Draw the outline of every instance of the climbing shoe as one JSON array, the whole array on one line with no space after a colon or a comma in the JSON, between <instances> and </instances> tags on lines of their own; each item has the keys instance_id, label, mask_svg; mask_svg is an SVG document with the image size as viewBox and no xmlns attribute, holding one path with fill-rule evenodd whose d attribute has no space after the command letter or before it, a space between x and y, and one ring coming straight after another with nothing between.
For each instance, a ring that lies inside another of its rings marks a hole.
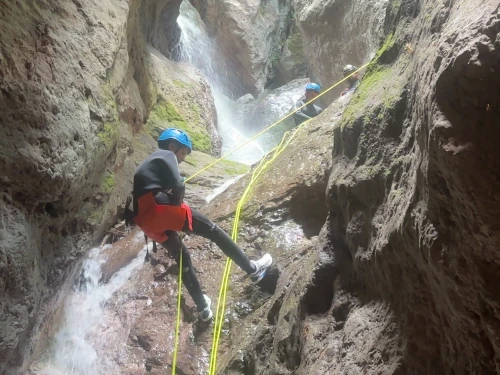
<instances>
[{"instance_id":1,"label":"climbing shoe","mask_svg":"<svg viewBox=\"0 0 500 375\"><path fill-rule=\"evenodd\" d=\"M249 275L249 276L254 284L258 284L264 277L265 276L267 271L272 264L272 258L270 254L266 253L263 257L258 260L255 261L251 260L251 262L254 266L256 270L256 271Z\"/></svg>"},{"instance_id":2,"label":"climbing shoe","mask_svg":"<svg viewBox=\"0 0 500 375\"><path fill-rule=\"evenodd\" d=\"M204 295L204 298L206 302L206 306L204 310L200 311L199 314L200 319L204 322L207 322L212 319L213 315L211 308L211 299L206 295Z\"/></svg>"}]
</instances>

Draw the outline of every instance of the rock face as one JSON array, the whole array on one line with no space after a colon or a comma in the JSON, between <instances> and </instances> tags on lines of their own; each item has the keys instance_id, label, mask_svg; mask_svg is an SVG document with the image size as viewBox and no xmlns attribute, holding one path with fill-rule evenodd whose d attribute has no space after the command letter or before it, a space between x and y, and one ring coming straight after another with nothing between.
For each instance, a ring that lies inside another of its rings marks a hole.
<instances>
[{"instance_id":1,"label":"rock face","mask_svg":"<svg viewBox=\"0 0 500 375\"><path fill-rule=\"evenodd\" d=\"M342 79L342 68L347 64L352 64L360 66L368 62L378 47L381 38L387 4L388 0L294 0L296 21L301 33L302 44L309 64L309 75L312 81L317 81L325 88ZM325 96L326 102L331 103L340 93L344 87L340 87Z\"/></svg>"},{"instance_id":2,"label":"rock face","mask_svg":"<svg viewBox=\"0 0 500 375\"><path fill-rule=\"evenodd\" d=\"M288 29L291 24L291 18L292 0L280 1L274 0L270 1L250 0L235 1L231 0L210 0L206 2L192 1L192 3L198 10L205 23L207 30L215 39L227 62L227 70L235 74L230 85L233 89L236 97L249 92L256 96L262 91L268 82L273 80L275 74L274 69L280 59L286 38L290 34ZM242 87L236 87L239 81Z\"/></svg>"},{"instance_id":3,"label":"rock face","mask_svg":"<svg viewBox=\"0 0 500 375\"><path fill-rule=\"evenodd\" d=\"M220 148L214 129L215 111L206 82L189 68L177 66L147 48L147 41L167 55L178 38L166 19L178 13L179 1L111 1L105 2L79 1L67 2L50 0L16 2L0 1L0 142L0 161L2 190L0 236L0 337L0 373L15 373L26 365L31 352L30 341L39 324L57 301L52 298L57 288L90 243L100 236L114 222L118 209L131 189L131 177L136 166L153 149L155 142L143 129L143 124L159 116L158 108L168 96L172 106L165 110L173 121L164 124L175 124L185 118L195 124L204 137L200 150L216 154Z\"/></svg>"},{"instance_id":4,"label":"rock face","mask_svg":"<svg viewBox=\"0 0 500 375\"><path fill-rule=\"evenodd\" d=\"M291 112L296 102L304 95L306 86L310 79L298 79L292 81L285 85L273 90L267 90L257 99L247 95L237 100L240 107L240 115L242 119L242 123L248 128L256 128L256 124L260 125L260 130L280 119Z\"/></svg>"},{"instance_id":5,"label":"rock face","mask_svg":"<svg viewBox=\"0 0 500 375\"><path fill-rule=\"evenodd\" d=\"M150 47L150 69L152 81L157 87L156 103L154 104L146 126L148 133L156 139L167 126L175 127L186 131L191 136L195 150L218 156L220 156L222 142L216 128L217 116L210 88L201 75L195 68L186 64L173 62L154 49Z\"/></svg>"},{"instance_id":6,"label":"rock face","mask_svg":"<svg viewBox=\"0 0 500 375\"><path fill-rule=\"evenodd\" d=\"M332 307L343 312L337 321L346 327L335 342L356 345L346 360L332 365L332 369L354 373L363 369L377 369L384 363L384 373L471 374L491 374L499 372L498 311L500 300L495 287L499 281L497 270L500 259L498 251L500 229L496 218L500 205L495 195L499 188L498 171L500 156L494 139L498 139L498 108L499 86L499 55L500 7L496 1L442 2L391 1L389 8L385 42L371 66L340 127L336 130L334 166L330 179L328 195L332 244L341 269L352 271L350 279L335 279L336 289ZM364 332L361 339L354 340L356 332Z\"/></svg>"},{"instance_id":7,"label":"rock face","mask_svg":"<svg viewBox=\"0 0 500 375\"><path fill-rule=\"evenodd\" d=\"M327 194L329 215L319 239L319 247L295 274L279 281L291 280L279 307L262 312L263 328L247 337L242 328L241 351L235 346L232 359L223 368L227 374L381 374L494 374L499 372L498 319L499 296L493 286L498 284L498 254L499 230L496 217L500 208L496 193L499 183L497 173L500 157L497 146L499 111L495 100L499 95L498 57L499 5L495 1L448 2L439 4L406 0L390 2L386 27L386 39L334 133L334 156ZM316 121L329 121L326 114ZM279 289L273 298L279 298Z\"/></svg>"},{"instance_id":8,"label":"rock face","mask_svg":"<svg viewBox=\"0 0 500 375\"><path fill-rule=\"evenodd\" d=\"M356 92L340 99L304 127L286 149L261 176L244 209L239 236L242 247L252 258L271 251L276 265L263 290L252 287L239 270L233 272L219 357L219 374L494 374L500 372L498 269L500 237L499 214L499 99L500 6L493 0L444 1L390 0L384 27L384 41ZM141 128L152 108L169 99L170 79L154 81L148 72L148 50L136 38L142 12L137 2L132 2L128 10L111 1L103 5L76 2L62 6L46 2L14 4L2 2L1 35L15 34L0 41L0 94L3 101L0 144L3 194L0 260L2 294L1 373L19 373L32 349L28 344L32 329L45 314L50 285L55 287L81 252L81 226L93 225L88 210L80 220L73 212L100 200L111 183L107 171L126 176L127 163L136 163L129 153L147 152L153 139L143 130L133 134L132 129ZM175 311L176 268L161 249L149 265L136 266L121 291L105 304L104 323L89 333L103 374L164 374L171 365ZM178 374L206 374L211 330L194 322L194 308L189 297L183 300ZM215 303L224 260L218 248L203 239L186 238L203 286ZM251 177L247 175L204 209L205 214L229 231L238 199ZM298 1L300 25L307 19L337 19L347 1ZM136 234L126 240L127 252L114 252L130 258L141 250L142 243ZM43 356L31 372L38 374L58 374L59 368L46 368ZM120 62L111 51L120 51L131 58L124 69L110 68ZM102 218L107 217L118 188L113 188ZM188 109L174 102L177 116ZM127 46L119 36L126 26ZM10 40L19 41L16 54ZM93 48L99 41L108 48ZM32 21L43 19L48 26ZM197 168L195 158L189 168Z\"/></svg>"},{"instance_id":9,"label":"rock face","mask_svg":"<svg viewBox=\"0 0 500 375\"><path fill-rule=\"evenodd\" d=\"M284 272L273 299L279 302L254 317L261 329L246 335L248 320L221 367L226 374L494 374L499 372L498 315L499 297L497 292L499 255L498 198L498 168L500 157L496 143L498 135L499 60L500 6L495 1L443 2L391 1L385 28L386 38L334 133L334 156L327 194L329 216L315 247L307 249L309 256L294 272ZM328 113L314 121L329 122ZM281 295L280 285L290 285Z\"/></svg>"},{"instance_id":10,"label":"rock face","mask_svg":"<svg viewBox=\"0 0 500 375\"><path fill-rule=\"evenodd\" d=\"M272 297L247 287L239 270L233 275L224 336L219 357L219 374L498 374L498 262L499 230L496 219L500 206L497 198L499 154L497 145L499 112L498 39L500 16L497 1L445 2L390 1L385 41L342 117L332 106L310 124L260 179L244 209L240 243L251 255L270 250L281 273ZM160 332L149 333L154 318L137 320L127 348L130 352L143 331L149 343L124 362L129 367L137 357L154 373L167 369L170 358L157 344L161 341L170 348L173 340ZM209 348L209 334L198 326L193 332L196 350L187 336L192 326L183 322L181 345L202 362L181 358L179 366L186 375L206 371L206 353L198 348ZM210 245L189 240L204 287L213 296L222 267ZM237 200L248 178L244 178L208 206L205 212L228 230ZM302 140L314 133L316 140L334 140L333 161L328 143L304 149ZM153 303L144 313L150 317L165 313ZM326 209L322 197L330 163L333 167L329 176ZM341 106L349 97L334 105ZM319 230L326 214L326 224Z\"/></svg>"},{"instance_id":11,"label":"rock face","mask_svg":"<svg viewBox=\"0 0 500 375\"><path fill-rule=\"evenodd\" d=\"M274 297L270 294L275 288L261 290L253 287L240 270L235 270L231 279L231 291L228 298L228 318L226 328L230 328L230 336L224 334L220 355L221 367L231 361L233 367L238 365L238 359L233 359L243 345L254 336L244 336L241 332L258 331L267 326L265 316L270 310L278 311L285 292L298 268L312 270L319 252L312 249L327 213L323 200L331 164L331 139L335 122L339 120L344 102L335 107L329 108L327 112L333 123L310 124L301 130L289 146L262 176L244 210L239 243L251 257L258 257L264 250L273 253L283 278ZM161 248L150 264L146 264L135 272L124 286L106 305L102 323L87 335L97 353L96 373L118 374L163 373L171 366L176 308L175 304L177 268ZM182 303L181 335L179 344L178 373L193 374L206 373L212 333L211 327L195 322L196 312L191 298L186 296ZM190 250L204 290L212 297L215 309L220 278L224 265L224 255L215 245L201 238L190 236L185 241ZM226 230L230 229L235 208L251 176L247 175L220 196L213 200L203 211ZM136 242L136 233L116 244L107 254L117 260L139 252L143 244ZM52 366L51 371L62 370L56 363L41 356L32 369L32 374L45 374L48 365ZM311 146L317 151L313 154L301 145L310 133L318 135ZM276 281L277 273L270 279Z\"/></svg>"},{"instance_id":12,"label":"rock face","mask_svg":"<svg viewBox=\"0 0 500 375\"><path fill-rule=\"evenodd\" d=\"M246 95L237 100L240 122L245 128L254 132L262 130L289 114L293 109L295 104L300 98L304 96L306 84L310 81L307 79L296 79L287 84L273 90L265 90L256 100L250 95ZM259 143L267 150L272 149L281 139L283 133L295 127L293 117L289 117L276 127L259 137Z\"/></svg>"},{"instance_id":13,"label":"rock face","mask_svg":"<svg viewBox=\"0 0 500 375\"><path fill-rule=\"evenodd\" d=\"M308 60L305 55L302 35L294 22L283 48L280 58L275 70L275 77L273 81L272 87L279 87L284 85L295 79L306 77L308 72Z\"/></svg>"}]
</instances>

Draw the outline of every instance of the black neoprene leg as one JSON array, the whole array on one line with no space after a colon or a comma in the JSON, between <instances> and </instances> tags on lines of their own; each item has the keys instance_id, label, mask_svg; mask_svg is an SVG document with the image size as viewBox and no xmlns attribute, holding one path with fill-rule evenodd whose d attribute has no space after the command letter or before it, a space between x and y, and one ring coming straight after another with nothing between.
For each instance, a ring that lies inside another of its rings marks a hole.
<instances>
[{"instance_id":1,"label":"black neoprene leg","mask_svg":"<svg viewBox=\"0 0 500 375\"><path fill-rule=\"evenodd\" d=\"M212 241L231 259L242 269L248 274L254 273L255 269L253 265L237 244L233 241L229 235L209 219L198 211L192 208L192 216L193 220L192 224L193 230L189 231L188 225L186 221L183 231L187 233L192 233L199 235Z\"/></svg>"},{"instance_id":2,"label":"black neoprene leg","mask_svg":"<svg viewBox=\"0 0 500 375\"><path fill-rule=\"evenodd\" d=\"M167 232L168 240L161 244L175 260L179 266L180 260L180 254L182 250L182 281L197 306L198 311L202 311L206 306L206 302L204 298L203 293L192 264L190 255L186 247L182 242L177 232L169 231Z\"/></svg>"}]
</instances>

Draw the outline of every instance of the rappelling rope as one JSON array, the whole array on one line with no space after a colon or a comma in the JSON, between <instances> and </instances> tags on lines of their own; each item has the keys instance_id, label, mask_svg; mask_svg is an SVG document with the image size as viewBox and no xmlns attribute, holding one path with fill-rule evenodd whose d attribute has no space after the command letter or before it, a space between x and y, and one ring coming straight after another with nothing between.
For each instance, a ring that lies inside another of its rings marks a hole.
<instances>
[{"instance_id":1,"label":"rappelling rope","mask_svg":"<svg viewBox=\"0 0 500 375\"><path fill-rule=\"evenodd\" d=\"M267 167L283 152L293 139L301 128L307 124L312 119L309 119L296 128L288 139L289 140L285 140L290 132L285 133L279 145L269 152L262 160L254 171L252 177L239 202L238 203L233 224L232 235L232 239L237 243L238 232L241 213L243 206L248 195L252 189L254 184ZM231 259L227 258L219 295L215 323L210 364L209 371L209 375L216 375L217 354L224 317L224 313L227 293L227 289L232 262ZM267 162L263 163L267 156L274 151L274 154Z\"/></svg>"},{"instance_id":2,"label":"rappelling rope","mask_svg":"<svg viewBox=\"0 0 500 375\"><path fill-rule=\"evenodd\" d=\"M252 137L236 148L230 151L218 159L208 165L202 169L192 175L184 181L187 182L210 168L238 150L250 143L255 139L273 128L291 116L297 111L305 107L314 101L327 93L348 79L353 75L357 73L369 65L369 62L336 83L326 90L321 93L313 99L300 107L296 108L291 112L280 119L276 122L269 126Z\"/></svg>"},{"instance_id":3,"label":"rappelling rope","mask_svg":"<svg viewBox=\"0 0 500 375\"><path fill-rule=\"evenodd\" d=\"M178 288L177 303L176 324L174 342L174 349L172 363L172 375L175 375L176 371L176 365L178 349L179 333L180 329L181 309L181 304L182 282L182 274L183 270L182 259L182 237L180 241L181 244L180 248L179 269Z\"/></svg>"},{"instance_id":4,"label":"rappelling rope","mask_svg":"<svg viewBox=\"0 0 500 375\"><path fill-rule=\"evenodd\" d=\"M257 167L252 174L252 177L238 204L235 215L232 232L232 238L236 243L240 217L243 204L251 189L254 183L266 168L271 163L280 155L289 144L301 128L311 120L310 118L295 129L289 139L285 143L285 140L290 131L285 133L279 145L268 152L264 158L259 163ZM210 361L209 375L215 375L217 359L217 353L223 322L228 283L232 261L228 257L225 267L218 300ZM292 111L274 123L258 133L236 148L232 150L200 170L184 180L186 183L248 144L261 135L272 129L297 112L333 89L369 65L369 62L361 67L333 85L310 101ZM178 294L176 327L174 349L172 365L172 375L175 375L175 371L178 348L178 340L180 325L181 295L182 285L182 248L181 251L179 266ZM275 154L264 164L265 160L273 151Z\"/></svg>"}]
</instances>

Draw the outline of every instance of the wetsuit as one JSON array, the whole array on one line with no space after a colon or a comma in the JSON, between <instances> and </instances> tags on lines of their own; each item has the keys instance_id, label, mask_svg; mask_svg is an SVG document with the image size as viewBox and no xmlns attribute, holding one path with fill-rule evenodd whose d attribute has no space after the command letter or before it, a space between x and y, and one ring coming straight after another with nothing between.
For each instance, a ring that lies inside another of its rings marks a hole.
<instances>
[{"instance_id":1,"label":"wetsuit","mask_svg":"<svg viewBox=\"0 0 500 375\"><path fill-rule=\"evenodd\" d=\"M305 121L318 115L322 112L321 108L313 103L311 103L301 109L296 111L294 115L294 120L296 125L299 125ZM302 98L296 103L295 108L299 108L306 104L305 98Z\"/></svg>"},{"instance_id":2,"label":"wetsuit","mask_svg":"<svg viewBox=\"0 0 500 375\"><path fill-rule=\"evenodd\" d=\"M343 92L342 91L341 96L343 96L348 93L353 91L359 86L360 82L360 80L356 80L355 82L349 84L349 86L345 88Z\"/></svg>"},{"instance_id":3,"label":"wetsuit","mask_svg":"<svg viewBox=\"0 0 500 375\"><path fill-rule=\"evenodd\" d=\"M158 150L148 157L136 170L134 177L134 188L133 192L134 204L134 220L147 236L160 243L179 264L180 254L182 250L183 272L183 282L200 311L207 307L200 285L193 268L189 252L180 239L177 231L196 234L215 242L227 256L233 260L239 267L249 274L255 271L255 267L232 239L221 229L202 214L183 203L185 188L178 166L177 159L173 152L165 150Z\"/></svg>"}]
</instances>

